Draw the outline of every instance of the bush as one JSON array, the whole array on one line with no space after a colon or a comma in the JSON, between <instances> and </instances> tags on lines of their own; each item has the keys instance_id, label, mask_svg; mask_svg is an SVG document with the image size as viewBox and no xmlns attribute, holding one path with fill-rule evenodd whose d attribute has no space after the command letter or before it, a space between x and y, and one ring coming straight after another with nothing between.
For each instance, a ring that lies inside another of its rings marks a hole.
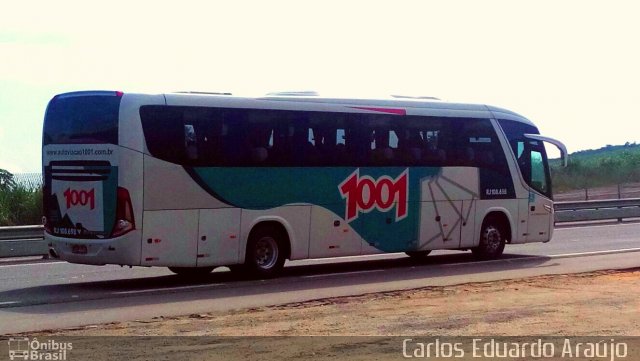
<instances>
[{"instance_id":1,"label":"bush","mask_svg":"<svg viewBox=\"0 0 640 361\"><path fill-rule=\"evenodd\" d=\"M41 187L31 187L16 183L12 174L4 170L0 170L0 226L6 226L27 225L40 224L43 213L42 204L43 191Z\"/></svg>"}]
</instances>

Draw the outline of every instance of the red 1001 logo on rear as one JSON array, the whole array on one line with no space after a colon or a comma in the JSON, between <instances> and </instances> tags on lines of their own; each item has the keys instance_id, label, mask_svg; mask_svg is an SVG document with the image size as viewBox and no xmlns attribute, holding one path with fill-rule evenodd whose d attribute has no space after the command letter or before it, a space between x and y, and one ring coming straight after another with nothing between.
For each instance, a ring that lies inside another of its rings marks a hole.
<instances>
[{"instance_id":1,"label":"red 1001 logo on rear","mask_svg":"<svg viewBox=\"0 0 640 361\"><path fill-rule=\"evenodd\" d=\"M404 219L407 215L408 185L408 169L405 169L397 178L393 179L388 176L382 176L375 180L369 176L359 176L359 169L357 169L338 186L343 199L346 199L346 205L345 218L348 223L357 218L360 212L367 213L375 209L382 212L388 212L395 206L396 211L395 220L396 222Z\"/></svg>"},{"instance_id":2,"label":"red 1001 logo on rear","mask_svg":"<svg viewBox=\"0 0 640 361\"><path fill-rule=\"evenodd\" d=\"M89 206L92 211L95 207L95 190L91 189L90 191L80 190L73 190L68 187L63 194L65 198L67 210L68 209L75 206Z\"/></svg>"}]
</instances>

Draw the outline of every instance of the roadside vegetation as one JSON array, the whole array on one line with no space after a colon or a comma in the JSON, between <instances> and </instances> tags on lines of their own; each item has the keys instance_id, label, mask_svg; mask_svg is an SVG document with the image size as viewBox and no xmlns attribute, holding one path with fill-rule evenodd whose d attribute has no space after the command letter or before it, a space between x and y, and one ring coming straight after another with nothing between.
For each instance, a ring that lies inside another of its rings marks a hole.
<instances>
[{"instance_id":1,"label":"roadside vegetation","mask_svg":"<svg viewBox=\"0 0 640 361\"><path fill-rule=\"evenodd\" d=\"M600 149L575 152L569 156L569 165L565 168L561 167L560 160L551 160L551 171L554 193L564 192L574 190L610 186L619 184L640 182L640 145L633 143L627 143L623 145L615 146L608 145Z\"/></svg>"},{"instance_id":2,"label":"roadside vegetation","mask_svg":"<svg viewBox=\"0 0 640 361\"><path fill-rule=\"evenodd\" d=\"M27 184L17 181L14 175L5 170L0 169L0 226L32 225L41 223L42 212L42 189L40 184Z\"/></svg>"}]
</instances>

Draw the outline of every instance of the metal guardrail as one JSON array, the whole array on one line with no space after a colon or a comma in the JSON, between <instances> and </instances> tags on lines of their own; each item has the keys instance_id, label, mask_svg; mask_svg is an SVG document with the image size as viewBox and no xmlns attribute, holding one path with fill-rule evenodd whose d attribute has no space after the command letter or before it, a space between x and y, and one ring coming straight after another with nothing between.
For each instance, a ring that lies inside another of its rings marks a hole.
<instances>
[{"instance_id":1,"label":"metal guardrail","mask_svg":"<svg viewBox=\"0 0 640 361\"><path fill-rule=\"evenodd\" d=\"M0 227L0 241L7 240L34 239L37 238L43 238L44 227L40 225L30 225L26 226Z\"/></svg>"},{"instance_id":2,"label":"metal guardrail","mask_svg":"<svg viewBox=\"0 0 640 361\"><path fill-rule=\"evenodd\" d=\"M554 203L555 213L555 223L568 222L589 221L614 219L620 221L624 219L640 217L640 198L631 198L629 199L603 200L564 202L558 202Z\"/></svg>"},{"instance_id":3,"label":"metal guardrail","mask_svg":"<svg viewBox=\"0 0 640 361\"><path fill-rule=\"evenodd\" d=\"M620 221L630 218L640 218L640 198L633 198L629 199L562 202L555 202L555 223L616 219ZM18 226L16 227L0 227L0 258L30 256L48 256L49 252L48 247L43 238L43 226Z\"/></svg>"},{"instance_id":4,"label":"metal guardrail","mask_svg":"<svg viewBox=\"0 0 640 361\"><path fill-rule=\"evenodd\" d=\"M49 253L49 249L48 244L44 241L43 236L44 229L43 226L18 226L16 227L0 227L0 258L31 256L41 256L48 257Z\"/></svg>"}]
</instances>

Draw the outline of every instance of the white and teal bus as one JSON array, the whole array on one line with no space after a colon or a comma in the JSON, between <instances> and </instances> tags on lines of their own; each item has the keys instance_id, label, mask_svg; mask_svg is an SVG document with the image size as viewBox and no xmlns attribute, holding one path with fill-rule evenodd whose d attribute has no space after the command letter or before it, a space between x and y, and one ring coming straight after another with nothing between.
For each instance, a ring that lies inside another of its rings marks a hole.
<instances>
[{"instance_id":1,"label":"white and teal bus","mask_svg":"<svg viewBox=\"0 0 640 361\"><path fill-rule=\"evenodd\" d=\"M515 113L491 106L443 102L433 99L338 99L306 94L278 94L255 98L199 93L137 94L103 91L86 91L57 95L49 103L43 123L43 171L45 182L45 235L54 253L67 262L99 265L164 266L179 274L204 274L221 265L267 276L276 274L287 260L363 255L401 251L415 258L425 257L431 250L470 250L481 259L499 258L506 244L550 241L553 231L553 200L545 142L557 145L566 161L566 149L560 142L540 135L534 123Z\"/></svg>"}]
</instances>

